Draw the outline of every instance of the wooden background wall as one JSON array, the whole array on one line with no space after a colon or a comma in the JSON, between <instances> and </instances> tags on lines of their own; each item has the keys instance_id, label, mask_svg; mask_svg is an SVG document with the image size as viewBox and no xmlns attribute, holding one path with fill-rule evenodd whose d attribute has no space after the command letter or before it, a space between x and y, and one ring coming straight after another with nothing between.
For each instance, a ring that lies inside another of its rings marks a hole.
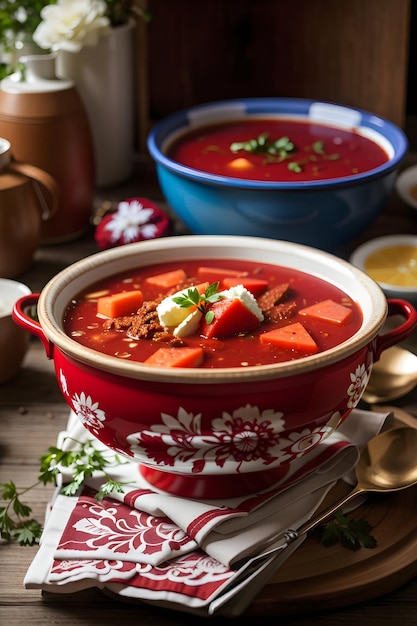
<instances>
[{"instance_id":1,"label":"wooden background wall","mask_svg":"<svg viewBox=\"0 0 417 626\"><path fill-rule=\"evenodd\" d=\"M287 96L323 99L360 107L379 114L404 127L406 114L409 59L411 0L216 0L146 0L153 19L149 24L138 24L138 129L139 143L144 146L144 138L153 122L179 109L199 103L228 98L267 96Z\"/></svg>"}]
</instances>

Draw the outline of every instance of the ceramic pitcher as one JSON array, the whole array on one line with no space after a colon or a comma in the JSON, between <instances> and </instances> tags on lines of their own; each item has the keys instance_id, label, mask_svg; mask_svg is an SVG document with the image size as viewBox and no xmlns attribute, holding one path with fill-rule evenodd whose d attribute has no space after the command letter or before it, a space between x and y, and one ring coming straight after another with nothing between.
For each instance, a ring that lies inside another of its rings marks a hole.
<instances>
[{"instance_id":1,"label":"ceramic pitcher","mask_svg":"<svg viewBox=\"0 0 417 626\"><path fill-rule=\"evenodd\" d=\"M13 148L13 154L16 160L32 164L46 171L58 182L60 189L60 196L57 210L54 216L42 225L42 242L55 243L76 238L87 230L93 207L95 179L95 165L91 133L86 111L72 81L57 79L55 75L55 55L31 55L20 58L25 70L5 78L0 84L0 136L9 140Z\"/></svg>"},{"instance_id":2,"label":"ceramic pitcher","mask_svg":"<svg viewBox=\"0 0 417 626\"><path fill-rule=\"evenodd\" d=\"M28 269L32 262L33 256L40 242L42 225L48 221L56 213L59 200L59 187L55 179L46 172L33 165L16 161L12 157L12 148L10 142L0 137L0 278L13 278L18 276Z\"/></svg>"}]
</instances>

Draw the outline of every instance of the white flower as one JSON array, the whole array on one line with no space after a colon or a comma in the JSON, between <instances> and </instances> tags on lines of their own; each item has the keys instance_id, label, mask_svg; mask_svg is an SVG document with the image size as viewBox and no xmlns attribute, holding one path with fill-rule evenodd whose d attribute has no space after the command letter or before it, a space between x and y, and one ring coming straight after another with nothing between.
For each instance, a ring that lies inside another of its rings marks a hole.
<instances>
[{"instance_id":1,"label":"white flower","mask_svg":"<svg viewBox=\"0 0 417 626\"><path fill-rule=\"evenodd\" d=\"M104 411L99 408L99 403L94 401L90 396L87 396L83 391L80 395L76 394L73 396L72 401L74 411L86 428L97 431L102 428L103 428L106 417Z\"/></svg>"},{"instance_id":2,"label":"white flower","mask_svg":"<svg viewBox=\"0 0 417 626\"><path fill-rule=\"evenodd\" d=\"M152 208L145 208L141 202L135 200L131 202L119 202L118 209L110 221L106 224L105 229L111 231L112 242L118 241L122 236L126 243L137 240L140 232L144 239L149 239L155 236L157 229L156 225L147 223L152 216L154 212Z\"/></svg>"},{"instance_id":3,"label":"white flower","mask_svg":"<svg viewBox=\"0 0 417 626\"><path fill-rule=\"evenodd\" d=\"M350 377L351 383L346 391L349 397L348 405L347 403L348 408L354 408L358 403L369 381L370 373L366 369L364 364L362 364L357 366L355 373L350 373Z\"/></svg>"},{"instance_id":4,"label":"white flower","mask_svg":"<svg viewBox=\"0 0 417 626\"><path fill-rule=\"evenodd\" d=\"M84 45L96 45L100 36L108 31L110 27L110 21L105 15L107 6L105 0L58 0L57 4L52 4L44 6L41 11L42 22L38 26L33 35L33 39L40 48L56 51L63 50L78 52Z\"/></svg>"}]
</instances>

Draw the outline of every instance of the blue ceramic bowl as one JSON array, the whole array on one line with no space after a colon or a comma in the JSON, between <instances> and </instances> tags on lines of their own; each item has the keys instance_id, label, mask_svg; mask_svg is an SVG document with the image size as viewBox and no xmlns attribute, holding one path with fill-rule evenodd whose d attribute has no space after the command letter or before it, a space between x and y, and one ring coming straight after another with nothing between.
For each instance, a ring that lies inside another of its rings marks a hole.
<instances>
[{"instance_id":1,"label":"blue ceramic bowl","mask_svg":"<svg viewBox=\"0 0 417 626\"><path fill-rule=\"evenodd\" d=\"M193 234L228 234L266 237L296 242L334 252L357 236L371 224L384 208L394 184L397 171L408 149L407 138L400 128L387 120L362 110L336 104L303 99L281 98L255 98L241 100L221 101L192 107L169 116L155 125L148 137L148 151L155 162L161 191L173 211ZM341 178L303 182L252 181L210 174L182 165L166 156L166 148L173 139L193 128L217 122L260 115L301 118L346 129L355 128L381 145L389 155L388 162L368 172Z\"/></svg>"}]
</instances>

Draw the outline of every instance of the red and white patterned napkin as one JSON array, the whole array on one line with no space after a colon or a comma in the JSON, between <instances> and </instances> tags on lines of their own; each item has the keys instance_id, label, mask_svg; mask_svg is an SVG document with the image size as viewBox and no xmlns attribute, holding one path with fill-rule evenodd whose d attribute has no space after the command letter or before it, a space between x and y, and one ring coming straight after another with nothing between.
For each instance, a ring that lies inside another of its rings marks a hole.
<instances>
[{"instance_id":1,"label":"red and white patterned napkin","mask_svg":"<svg viewBox=\"0 0 417 626\"><path fill-rule=\"evenodd\" d=\"M69 593L92 587L104 589L125 598L141 600L179 610L207 614L217 613L235 615L243 611L272 574L304 540L303 536L284 549L282 537L287 529L298 527L312 515L336 481L342 478L352 482L360 448L391 421L392 415L354 410L339 431L322 442L299 462L286 480L258 493L233 499L201 501L166 494L149 485L139 472L138 465L128 460L124 461L97 441L92 444L107 455L113 465L107 471L113 479L123 483L123 490L99 502L93 497L105 479L103 473L97 473L76 497L63 496L58 489L49 509L39 550L28 570L24 582L26 588L36 588L58 593ZM68 449L91 437L75 415L71 413L67 429L59 435L58 446ZM63 468L61 478L62 484L72 479Z\"/></svg>"}]
</instances>

